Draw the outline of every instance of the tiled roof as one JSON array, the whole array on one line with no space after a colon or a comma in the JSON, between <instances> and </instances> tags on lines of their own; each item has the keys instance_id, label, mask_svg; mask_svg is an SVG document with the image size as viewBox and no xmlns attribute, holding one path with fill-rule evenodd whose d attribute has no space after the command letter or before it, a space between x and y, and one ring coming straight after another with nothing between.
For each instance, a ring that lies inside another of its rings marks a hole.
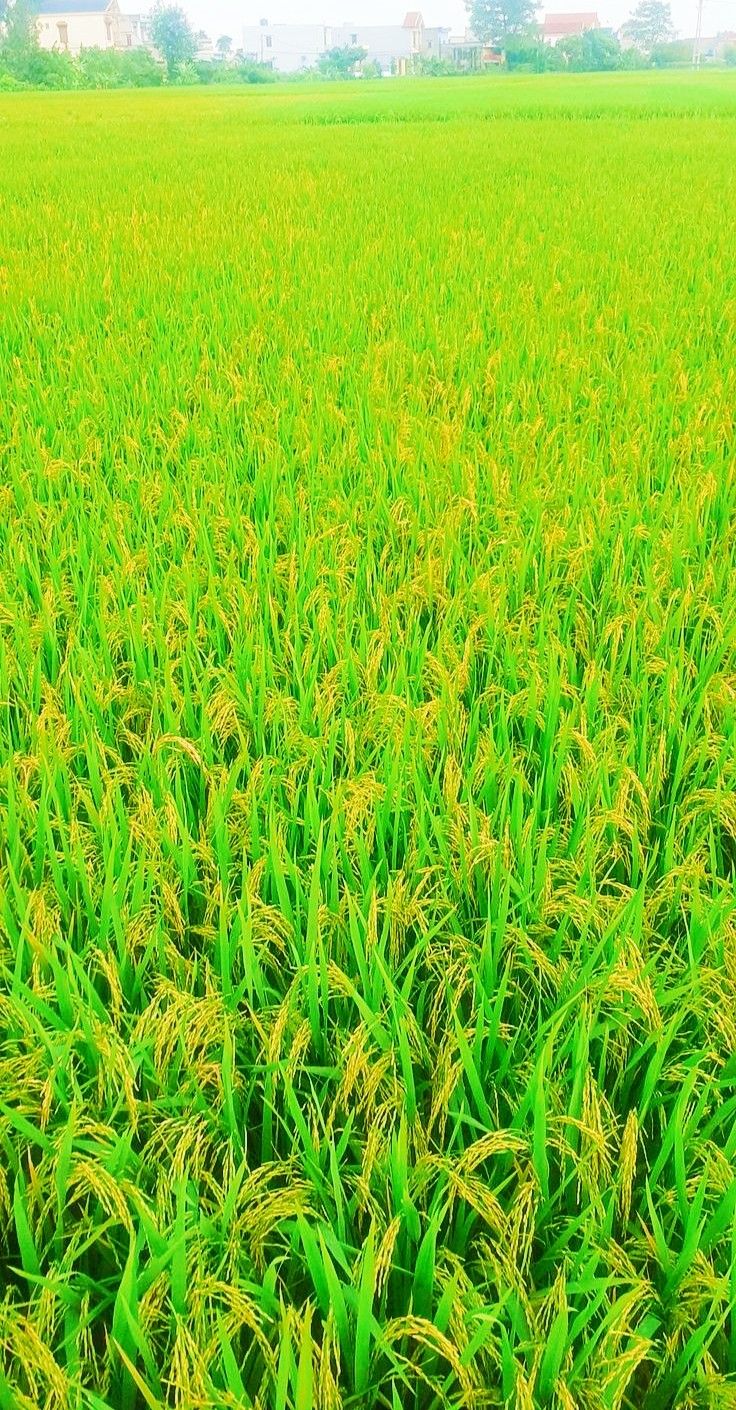
<instances>
[{"instance_id":1,"label":"tiled roof","mask_svg":"<svg viewBox=\"0 0 736 1410\"><path fill-rule=\"evenodd\" d=\"M35 13L39 15L86 14L105 14L110 7L112 0L37 0L33 7Z\"/></svg>"},{"instance_id":2,"label":"tiled roof","mask_svg":"<svg viewBox=\"0 0 736 1410\"><path fill-rule=\"evenodd\" d=\"M573 35L582 33L586 30L598 28L600 24L598 16L595 12L547 14L543 21L543 34L566 35Z\"/></svg>"}]
</instances>

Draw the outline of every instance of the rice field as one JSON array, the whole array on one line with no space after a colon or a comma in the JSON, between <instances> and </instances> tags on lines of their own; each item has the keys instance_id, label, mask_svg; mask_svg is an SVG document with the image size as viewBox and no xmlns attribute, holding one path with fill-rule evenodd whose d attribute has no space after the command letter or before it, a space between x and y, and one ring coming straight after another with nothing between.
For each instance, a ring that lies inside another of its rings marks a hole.
<instances>
[{"instance_id":1,"label":"rice field","mask_svg":"<svg viewBox=\"0 0 736 1410\"><path fill-rule=\"evenodd\" d=\"M0 1410L734 1410L736 1385L736 74L643 75L2 97L0 111Z\"/></svg>"}]
</instances>

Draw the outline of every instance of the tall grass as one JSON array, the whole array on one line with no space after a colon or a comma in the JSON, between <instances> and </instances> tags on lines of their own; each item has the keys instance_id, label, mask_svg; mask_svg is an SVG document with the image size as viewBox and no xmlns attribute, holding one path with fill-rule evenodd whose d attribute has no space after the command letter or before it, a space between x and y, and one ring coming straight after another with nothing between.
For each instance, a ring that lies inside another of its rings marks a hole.
<instances>
[{"instance_id":1,"label":"tall grass","mask_svg":"<svg viewBox=\"0 0 736 1410\"><path fill-rule=\"evenodd\" d=\"M311 93L12 96L0 101L0 743L0 1407L4 1410L235 1410L433 1410L445 1407L581 1410L723 1410L736 1404L736 519L735 79L699 77L397 86Z\"/></svg>"}]
</instances>

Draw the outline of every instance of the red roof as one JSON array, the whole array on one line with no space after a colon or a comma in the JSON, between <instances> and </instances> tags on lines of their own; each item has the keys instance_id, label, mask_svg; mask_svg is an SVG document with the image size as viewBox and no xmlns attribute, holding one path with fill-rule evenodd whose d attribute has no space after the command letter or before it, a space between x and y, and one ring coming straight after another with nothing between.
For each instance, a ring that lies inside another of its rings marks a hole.
<instances>
[{"instance_id":1,"label":"red roof","mask_svg":"<svg viewBox=\"0 0 736 1410\"><path fill-rule=\"evenodd\" d=\"M567 36L581 34L587 30L600 28L600 22L598 16L595 12L547 14L544 19L542 28L545 35Z\"/></svg>"},{"instance_id":2,"label":"red roof","mask_svg":"<svg viewBox=\"0 0 736 1410\"><path fill-rule=\"evenodd\" d=\"M404 28L414 30L423 28L423 19L421 13L415 11L407 13L403 25Z\"/></svg>"}]
</instances>

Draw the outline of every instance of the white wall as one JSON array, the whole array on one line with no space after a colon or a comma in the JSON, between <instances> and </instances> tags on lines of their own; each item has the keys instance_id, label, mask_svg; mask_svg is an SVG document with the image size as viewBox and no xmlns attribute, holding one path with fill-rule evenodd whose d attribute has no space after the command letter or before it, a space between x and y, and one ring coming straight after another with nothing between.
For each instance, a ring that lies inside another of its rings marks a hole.
<instances>
[{"instance_id":1,"label":"white wall","mask_svg":"<svg viewBox=\"0 0 736 1410\"><path fill-rule=\"evenodd\" d=\"M381 26L368 26L356 24L332 27L331 47L342 47L355 46L367 50L367 60L379 63L383 71L390 72L394 66L399 67L405 66L416 50L413 44L413 32L397 25Z\"/></svg>"},{"instance_id":2,"label":"white wall","mask_svg":"<svg viewBox=\"0 0 736 1410\"><path fill-rule=\"evenodd\" d=\"M69 13L48 15L40 13L35 21L40 48L64 50L76 56L82 48L125 49L142 42L142 36L137 32L140 28L137 18L129 19L112 8L105 14L76 13L70 9ZM64 38L63 25L66 25L66 44Z\"/></svg>"},{"instance_id":3,"label":"white wall","mask_svg":"<svg viewBox=\"0 0 736 1410\"><path fill-rule=\"evenodd\" d=\"M422 37L422 54L428 57L439 58L445 56L448 46L450 30L443 27L425 28Z\"/></svg>"},{"instance_id":4,"label":"white wall","mask_svg":"<svg viewBox=\"0 0 736 1410\"><path fill-rule=\"evenodd\" d=\"M288 73L316 66L321 55L331 48L356 47L366 49L368 60L379 63L384 72L405 71L413 54L418 52L413 32L397 25L375 26L345 24L338 26L269 24L248 26L243 30L242 45L244 54L281 72Z\"/></svg>"},{"instance_id":5,"label":"white wall","mask_svg":"<svg viewBox=\"0 0 736 1410\"><path fill-rule=\"evenodd\" d=\"M281 72L290 73L315 66L321 54L331 46L330 31L322 25L306 25L271 24L246 26L243 31L242 44L244 54Z\"/></svg>"},{"instance_id":6,"label":"white wall","mask_svg":"<svg viewBox=\"0 0 736 1410\"><path fill-rule=\"evenodd\" d=\"M74 14L71 10L68 14L39 15L37 22L37 31L40 46L46 50L67 48L63 41L63 26L66 25L69 52L76 54L83 47L109 48L113 46L105 25L105 16L97 14Z\"/></svg>"}]
</instances>

